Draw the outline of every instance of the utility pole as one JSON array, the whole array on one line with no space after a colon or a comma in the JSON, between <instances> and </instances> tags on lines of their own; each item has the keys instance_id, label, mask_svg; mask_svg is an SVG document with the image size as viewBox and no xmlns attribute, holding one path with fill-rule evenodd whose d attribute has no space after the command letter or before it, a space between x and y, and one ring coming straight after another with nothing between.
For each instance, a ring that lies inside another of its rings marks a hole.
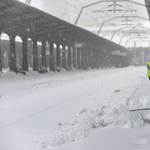
<instances>
[{"instance_id":1,"label":"utility pole","mask_svg":"<svg viewBox=\"0 0 150 150\"><path fill-rule=\"evenodd\" d=\"M104 2L114 2L115 8L116 10L116 2L128 2L139 5L140 6L144 6L145 8L145 5L137 2L135 2L131 0L102 0L95 2L88 5L82 7L77 17L77 19L76 19L74 24L77 25L79 19L82 13L83 9L84 9L91 6Z\"/></svg>"}]
</instances>

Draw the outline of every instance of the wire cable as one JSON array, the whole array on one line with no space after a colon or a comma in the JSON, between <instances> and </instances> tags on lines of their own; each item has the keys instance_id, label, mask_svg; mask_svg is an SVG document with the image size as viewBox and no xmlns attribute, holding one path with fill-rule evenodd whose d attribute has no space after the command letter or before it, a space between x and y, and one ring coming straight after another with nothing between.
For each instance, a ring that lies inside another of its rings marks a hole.
<instances>
[{"instance_id":1,"label":"wire cable","mask_svg":"<svg viewBox=\"0 0 150 150\"><path fill-rule=\"evenodd\" d=\"M65 0L62 0L65 2L69 5L76 9L80 11L81 9L76 8L76 7L69 3ZM95 18L90 16L87 14L83 12L83 14L84 14L93 19L96 20Z\"/></svg>"}]
</instances>

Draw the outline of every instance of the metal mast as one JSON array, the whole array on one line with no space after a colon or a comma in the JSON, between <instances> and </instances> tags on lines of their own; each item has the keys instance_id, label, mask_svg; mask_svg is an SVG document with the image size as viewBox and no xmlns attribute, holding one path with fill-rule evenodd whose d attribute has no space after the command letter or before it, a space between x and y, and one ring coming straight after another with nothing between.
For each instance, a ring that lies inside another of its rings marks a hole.
<instances>
[{"instance_id":1,"label":"metal mast","mask_svg":"<svg viewBox=\"0 0 150 150\"><path fill-rule=\"evenodd\" d=\"M26 0L26 2L24 3L30 4L31 0Z\"/></svg>"}]
</instances>

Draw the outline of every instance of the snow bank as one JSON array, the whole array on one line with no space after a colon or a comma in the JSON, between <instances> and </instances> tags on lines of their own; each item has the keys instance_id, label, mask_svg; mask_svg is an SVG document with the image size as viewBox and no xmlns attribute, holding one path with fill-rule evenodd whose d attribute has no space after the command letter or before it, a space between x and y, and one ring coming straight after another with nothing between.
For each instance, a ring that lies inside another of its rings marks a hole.
<instances>
[{"instance_id":1,"label":"snow bank","mask_svg":"<svg viewBox=\"0 0 150 150\"><path fill-rule=\"evenodd\" d=\"M140 98L138 99L134 99L133 97L127 100L125 104L121 104L119 108L114 108L111 113L111 108L104 106L100 107L99 105L96 110L90 110L86 108L84 108L75 116L80 120L69 123L63 124L65 125L59 124L59 129L54 133L50 133L53 134L52 138L49 140L42 140L38 142L37 141L36 147L38 150L45 149L49 149L55 147L57 148L58 146L69 143L77 141L79 141L85 138L90 134L96 131L101 128L146 128L150 129L150 111L139 111L131 112L130 109L133 108L138 108L142 106L142 108L143 108L147 107L150 103L150 94L149 96Z\"/></svg>"},{"instance_id":2,"label":"snow bank","mask_svg":"<svg viewBox=\"0 0 150 150\"><path fill-rule=\"evenodd\" d=\"M26 76L19 74L17 75L11 72L2 74L1 81L2 86L0 88L0 102L1 126L4 127L9 124L3 131L4 132L0 139L4 143L1 149L9 149L11 148L6 148L8 144L16 142L20 147L20 143L25 143L24 145L34 145L26 147L25 150L35 149L33 150L48 150L57 148L74 143L77 141L81 141L99 129L122 128L120 129L139 128L149 128L149 124L150 116L149 111L145 111L129 112L130 109L144 108L145 106L149 106L149 96L137 99L132 96L137 90L141 88L141 83L145 80L146 76L145 67L129 67L127 68L99 70L80 71L64 73L66 72L55 73L49 72L46 74L39 74L36 72L27 72ZM12 132L13 137L17 137L14 141L8 134ZM30 142L37 140L37 141L32 144ZM8 146L15 148L15 143L13 146ZM19 131L18 127L22 128ZM22 120L19 123L18 120Z\"/></svg>"},{"instance_id":3,"label":"snow bank","mask_svg":"<svg viewBox=\"0 0 150 150\"><path fill-rule=\"evenodd\" d=\"M138 98L139 99L133 99L130 104L130 109L132 110L137 109L150 108L150 95L147 96Z\"/></svg>"}]
</instances>

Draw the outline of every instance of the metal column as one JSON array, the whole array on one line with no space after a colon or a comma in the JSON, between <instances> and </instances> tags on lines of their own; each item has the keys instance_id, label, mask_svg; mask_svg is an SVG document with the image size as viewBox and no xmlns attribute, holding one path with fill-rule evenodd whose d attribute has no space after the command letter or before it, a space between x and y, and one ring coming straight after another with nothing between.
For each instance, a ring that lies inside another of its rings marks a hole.
<instances>
[{"instance_id":1,"label":"metal column","mask_svg":"<svg viewBox=\"0 0 150 150\"><path fill-rule=\"evenodd\" d=\"M79 69L80 71L81 67L81 49L78 48L77 51L77 69Z\"/></svg>"},{"instance_id":2,"label":"metal column","mask_svg":"<svg viewBox=\"0 0 150 150\"><path fill-rule=\"evenodd\" d=\"M50 51L49 65L50 66L49 69L54 72L55 72L54 58L54 50L53 43L51 42L49 42L50 47L49 45Z\"/></svg>"},{"instance_id":3,"label":"metal column","mask_svg":"<svg viewBox=\"0 0 150 150\"><path fill-rule=\"evenodd\" d=\"M13 36L10 36L10 71L12 71L16 72L17 71L16 64L16 57L15 44L15 36L11 35Z\"/></svg>"},{"instance_id":4,"label":"metal column","mask_svg":"<svg viewBox=\"0 0 150 150\"><path fill-rule=\"evenodd\" d=\"M81 51L81 68L84 69L85 67L85 49L82 48Z\"/></svg>"},{"instance_id":5,"label":"metal column","mask_svg":"<svg viewBox=\"0 0 150 150\"><path fill-rule=\"evenodd\" d=\"M97 48L95 51L94 61L95 67L95 68L99 68L100 67L99 64L100 64L99 61L99 52Z\"/></svg>"},{"instance_id":6,"label":"metal column","mask_svg":"<svg viewBox=\"0 0 150 150\"><path fill-rule=\"evenodd\" d=\"M77 61L76 54L77 51L74 45L73 46L73 66L76 70L77 68L77 62L76 59Z\"/></svg>"},{"instance_id":7,"label":"metal column","mask_svg":"<svg viewBox=\"0 0 150 150\"><path fill-rule=\"evenodd\" d=\"M46 62L46 41L42 41L42 66L43 66L47 67Z\"/></svg>"},{"instance_id":8,"label":"metal column","mask_svg":"<svg viewBox=\"0 0 150 150\"><path fill-rule=\"evenodd\" d=\"M56 54L56 67L61 67L60 60L60 44L59 43L55 44L57 45Z\"/></svg>"},{"instance_id":9,"label":"metal column","mask_svg":"<svg viewBox=\"0 0 150 150\"><path fill-rule=\"evenodd\" d=\"M23 56L22 65L23 70L28 71L28 60L27 47L27 39L28 38L24 37L21 39L23 40L22 45L22 52Z\"/></svg>"},{"instance_id":10,"label":"metal column","mask_svg":"<svg viewBox=\"0 0 150 150\"><path fill-rule=\"evenodd\" d=\"M62 47L62 66L65 70L66 68L66 49L64 45Z\"/></svg>"},{"instance_id":11,"label":"metal column","mask_svg":"<svg viewBox=\"0 0 150 150\"><path fill-rule=\"evenodd\" d=\"M32 41L28 40L27 39L27 44L28 58L28 64L30 68L33 64L32 63L32 52L33 48L32 45Z\"/></svg>"},{"instance_id":12,"label":"metal column","mask_svg":"<svg viewBox=\"0 0 150 150\"><path fill-rule=\"evenodd\" d=\"M38 71L38 51L37 44L37 40L33 40L33 69L34 71Z\"/></svg>"},{"instance_id":13,"label":"metal column","mask_svg":"<svg viewBox=\"0 0 150 150\"><path fill-rule=\"evenodd\" d=\"M0 72L2 72L2 61L1 56L2 58L1 53L1 43L2 45L1 38L1 32L0 35Z\"/></svg>"},{"instance_id":14,"label":"metal column","mask_svg":"<svg viewBox=\"0 0 150 150\"><path fill-rule=\"evenodd\" d=\"M87 71L88 67L88 52L86 48L85 50L85 68Z\"/></svg>"},{"instance_id":15,"label":"metal column","mask_svg":"<svg viewBox=\"0 0 150 150\"><path fill-rule=\"evenodd\" d=\"M90 49L89 52L89 65L91 69L94 69L94 53L92 49Z\"/></svg>"},{"instance_id":16,"label":"metal column","mask_svg":"<svg viewBox=\"0 0 150 150\"><path fill-rule=\"evenodd\" d=\"M71 46L69 44L68 49L68 69L71 70L72 64L71 65L72 59L71 50Z\"/></svg>"}]
</instances>

